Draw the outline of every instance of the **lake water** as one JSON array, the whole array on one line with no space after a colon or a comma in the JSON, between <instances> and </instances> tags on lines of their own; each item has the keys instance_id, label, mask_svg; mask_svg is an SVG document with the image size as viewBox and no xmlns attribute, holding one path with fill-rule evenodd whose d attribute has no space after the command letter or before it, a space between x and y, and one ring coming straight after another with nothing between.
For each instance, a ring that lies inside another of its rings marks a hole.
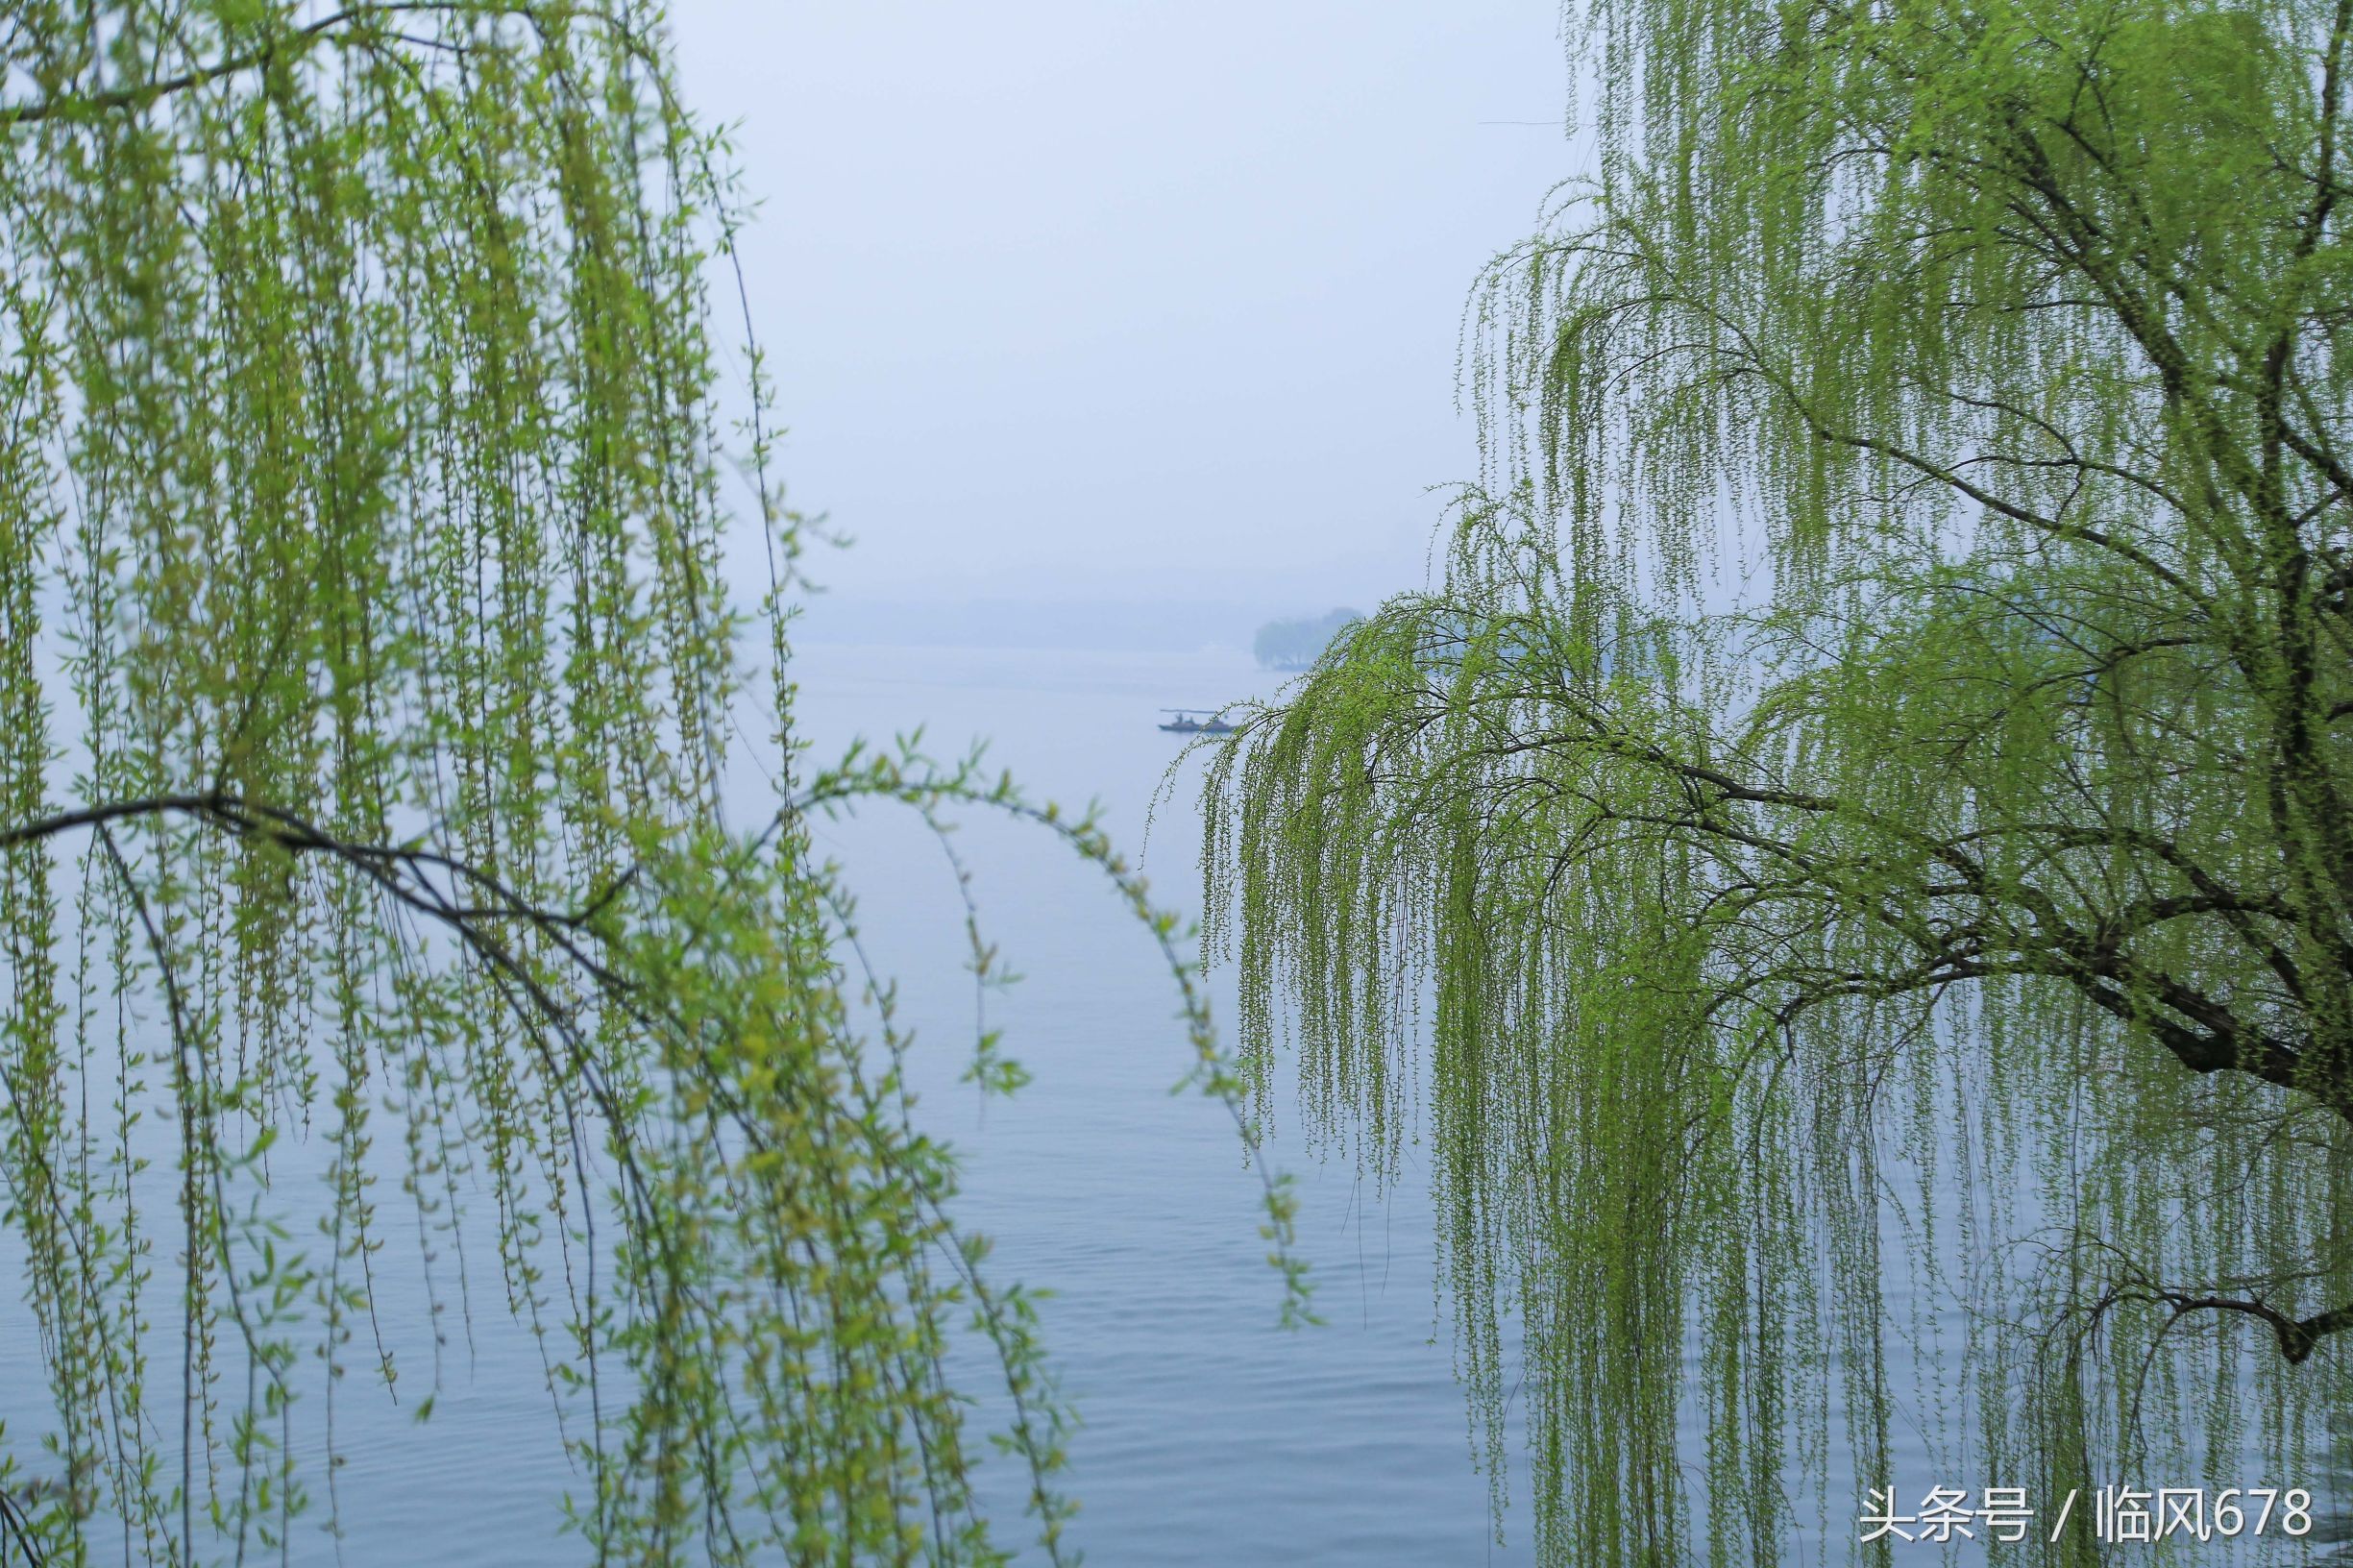
<instances>
[{"instance_id":1,"label":"lake water","mask_svg":"<svg viewBox=\"0 0 2353 1568\"><path fill-rule=\"evenodd\" d=\"M1507 1512L1500 1543L1488 1516L1486 1480L1473 1469L1465 1395L1453 1377L1452 1307L1435 1299L1426 1175L1410 1144L1398 1187L1378 1196L1348 1168L1321 1164L1280 1126L1269 1152L1302 1186L1301 1243L1312 1265L1324 1327L1290 1335L1275 1327L1276 1293L1255 1235L1255 1183L1238 1167L1233 1125L1217 1105L1164 1092L1185 1066L1164 971L1088 868L1017 825L974 823L968 829L985 919L1024 980L1002 1009L1011 1047L1037 1075L1017 1100L979 1110L968 1090L934 1094L927 1109L968 1153L969 1218L1001 1238L1001 1256L1025 1278L1064 1292L1046 1315L1049 1344L1089 1424L1074 1448L1080 1542L1098 1564L1519 1564L1531 1561L1525 1507ZM813 647L801 654L807 731L821 744L925 724L933 752L951 755L973 735L1033 790L1071 804L1098 796L1122 845L1140 841L1148 805L1184 739L1155 729L1156 709L1272 692L1278 681L1238 655L1101 655ZM1890 1477L1857 1478L1833 1438L1820 1507L1802 1483L1785 1563L1849 1561L1865 1486L1894 1483L1906 1510L1933 1484L1979 1488L1996 1479L1954 1472L1961 1309L1943 1294L1916 1297L1894 1215L1888 1218L1890 1319L1927 1332L1930 1360L1917 1362L1901 1333L1889 1336ZM935 845L883 820L830 833L913 1000L933 1017L950 1068L969 1000L951 885ZM1153 816L1144 862L1164 902L1198 908L1197 760ZM1985 1563L1984 1540L1901 1546L1897 1563ZM1975 1196L1991 1233L2022 1221L2022 1194ZM2318 1553L2277 1538L2235 1560L2303 1564ZM1704 1429L1688 1422L1685 1462L1701 1458ZM1964 1199L1939 1179L1937 1206L1950 1213ZM1213 984L1221 1017L1233 1018L1231 983ZM1527 1501L1523 1469L1506 1478L1516 1504ZM2240 1474L2262 1484L2252 1455Z\"/></svg>"},{"instance_id":2,"label":"lake water","mask_svg":"<svg viewBox=\"0 0 2353 1568\"><path fill-rule=\"evenodd\" d=\"M884 811L822 832L859 892L862 915L916 1016L931 1017L940 1083L921 1109L967 1152L966 1219L997 1237L1000 1268L1059 1292L1045 1311L1046 1340L1083 1421L1069 1483L1082 1505L1074 1538L1098 1564L1506 1564L1529 1562L1525 1530L1495 1543L1446 1322L1433 1289L1432 1216L1416 1172L1384 1202L1352 1169L1320 1165L1279 1127L1268 1154L1301 1188L1300 1244L1312 1268L1322 1327L1288 1333L1278 1327L1279 1290L1257 1232L1259 1189L1221 1105L1167 1091L1189 1064L1169 980L1157 953L1096 871L1031 827L972 820L963 831L986 926L1022 980L996 1003L1009 1048L1035 1076L1016 1099L987 1104L951 1085L968 1034L969 991L953 887L937 845ZM1276 685L1240 654L1082 654L812 646L800 653L804 727L819 747L924 725L928 749L951 756L974 736L1033 793L1074 806L1097 798L1121 847L1140 848L1162 903L1198 910L1197 763L1144 827L1155 791L1186 740L1156 729L1161 707L1219 704ZM1219 1017L1233 1017L1230 984L1213 982Z\"/></svg>"},{"instance_id":3,"label":"lake water","mask_svg":"<svg viewBox=\"0 0 2353 1568\"><path fill-rule=\"evenodd\" d=\"M1450 1308L1434 1294L1432 1214L1412 1146L1398 1188L1378 1194L1347 1165L1322 1164L1280 1124L1267 1154L1300 1185L1300 1248L1311 1266L1323 1326L1293 1333L1278 1327L1279 1286L1257 1232L1259 1188L1222 1105L1169 1090L1190 1065L1170 982L1154 946L1096 871L1035 827L974 816L958 835L990 937L1023 981L993 1001L994 1020L1034 1081L1016 1097L986 1102L956 1080L969 1055L971 993L956 884L937 844L902 811L880 807L819 828L818 846L846 868L870 952L900 982L903 1018L918 1029L919 1119L961 1149L967 1172L960 1219L995 1238L994 1275L1057 1292L1043 1309L1044 1343L1082 1419L1066 1484L1083 1506L1070 1538L1103 1566L1524 1564L1531 1561L1525 1511L1508 1513L1498 1540L1453 1359ZM1198 909L1196 768L1151 808L1185 740L1155 728L1162 707L1213 706L1275 686L1239 653L1103 654L811 645L797 654L803 730L821 760L861 735L878 742L922 726L931 754L953 758L980 738L1031 794L1076 807L1095 798L1122 849L1141 852L1163 904ZM478 1241L471 1328L453 1327L431 1422L390 1405L358 1364L335 1397L341 1541L299 1521L286 1557L293 1563L499 1565L576 1562L579 1546L559 1536L561 1496L578 1485L558 1446L532 1340L502 1314L487 1241ZM389 1257L378 1280L384 1330L416 1390L432 1357L419 1280ZM0 1421L20 1457L46 1403L31 1334L0 1333ZM1969 1480L1932 1473L1937 1411L1909 1404L1898 1413L1893 1455L1907 1488ZM1840 1514L1790 1543L1790 1562L1843 1561L1855 1525ZM1002 1459L984 1467L982 1493L1018 1540L1020 1476ZM1860 1488L1836 1469L1827 1479L1831 1512ZM1922 1546L1897 1561L1983 1560ZM21 1252L0 1237L0 1268L21 1279ZM1230 983L1212 983L1219 1017L1234 1017ZM748 788L745 821L765 810ZM324 1391L302 1407L315 1423Z\"/></svg>"},{"instance_id":4,"label":"lake water","mask_svg":"<svg viewBox=\"0 0 2353 1568\"><path fill-rule=\"evenodd\" d=\"M846 865L869 950L901 984L902 1019L918 1030L919 1120L958 1146L966 1168L959 1220L994 1238L993 1276L1056 1292L1042 1307L1044 1343L1081 1420L1066 1483L1082 1507L1069 1536L1096 1565L1527 1563L1525 1531L1497 1543L1432 1271L1432 1215L1414 1175L1385 1203L1348 1168L1324 1167L1279 1135L1267 1152L1299 1179L1301 1250L1311 1264L1323 1326L1294 1333L1279 1327L1280 1286L1258 1232L1260 1188L1222 1104L1170 1090L1191 1064L1171 981L1153 943L1100 874L1037 827L974 817L960 833L987 932L1023 980L991 1003L1008 1049L1035 1077L1016 1098L981 1100L957 1079L969 1056L972 996L957 890L938 845L902 811L881 808L819 827L819 848ZM560 1535L562 1496L581 1485L559 1448L535 1342L504 1314L481 1198L467 1245L474 1281L469 1322L452 1305L430 1422L412 1419L435 1355L415 1245L396 1241L376 1265L380 1332L404 1368L398 1407L370 1377L364 1326L332 1401L340 1540L326 1532L326 1478L313 1465L313 1511L294 1524L290 1562L492 1568L578 1560L579 1542ZM921 726L933 754L954 758L979 739L1032 795L1077 808L1096 798L1123 852L1143 854L1161 902L1196 911L1198 820L1189 785L1164 802L1145 841L1153 795L1186 741L1156 729L1161 707L1220 704L1275 684L1238 652L1172 656L820 646L797 653L803 728L820 761L861 735L879 742ZM0 1340L0 1441L37 1473L49 1403L22 1298ZM284 1145L274 1158L292 1246L303 1245L321 1152ZM159 1410L173 1409L180 1369L169 1240L161 1241L155 1307L170 1320L150 1374ZM1025 1540L1014 1461L989 1460L980 1484L1008 1542ZM299 1368L296 1442L319 1440L331 1396L314 1364ZM159 1148L150 1213L170 1226L169 1152ZM22 1248L0 1233L0 1272L24 1280ZM404 1201L388 1186L379 1196L398 1237ZM746 788L741 823L766 814L759 792ZM152 1438L176 1469L177 1425ZM985 1394L989 1369L975 1359L963 1381ZM1221 1018L1232 1018L1231 985L1213 985ZM121 1555L96 1520L98 1561Z\"/></svg>"}]
</instances>

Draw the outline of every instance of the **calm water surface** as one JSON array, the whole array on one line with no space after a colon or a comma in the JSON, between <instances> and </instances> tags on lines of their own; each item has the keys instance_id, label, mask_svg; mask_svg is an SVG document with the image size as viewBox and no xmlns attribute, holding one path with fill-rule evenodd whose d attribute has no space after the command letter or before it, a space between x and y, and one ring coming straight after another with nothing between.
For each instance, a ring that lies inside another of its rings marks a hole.
<instances>
[{"instance_id":1,"label":"calm water surface","mask_svg":"<svg viewBox=\"0 0 2353 1568\"><path fill-rule=\"evenodd\" d=\"M1071 1486L1083 1505L1075 1535L1095 1563L1525 1564L1525 1531L1496 1543L1433 1278L1432 1219L1416 1170L1385 1201L1349 1166L1321 1164L1281 1125L1270 1153L1302 1188L1301 1244L1312 1266L1323 1327L1293 1334L1277 1326L1280 1295L1257 1234L1258 1179L1241 1165L1232 1118L1213 1101L1167 1092L1188 1065L1169 978L1142 931L1123 915L1098 873L1032 829L973 820L962 832L986 926L1022 981L992 1005L1034 1081L1013 1101L980 1102L958 1085L971 1002L952 884L937 845L884 812L823 830L915 1011L931 1016L934 1085L919 1110L959 1143L968 1161L965 1217L997 1238L999 1266L1058 1292L1045 1311L1046 1339L1086 1425L1074 1444ZM801 652L804 726L819 747L924 725L927 748L952 756L974 736L1032 792L1075 806L1095 798L1122 848L1140 847L1161 901L1198 910L1197 760L1154 813L1151 801L1186 741L1156 729L1160 707L1218 704L1275 685L1239 653L1165 656L814 647ZM1230 984L1213 985L1220 1018L1233 1017Z\"/></svg>"},{"instance_id":2,"label":"calm water surface","mask_svg":"<svg viewBox=\"0 0 2353 1568\"><path fill-rule=\"evenodd\" d=\"M1037 828L976 818L958 833L991 938L1022 981L991 1002L1008 1049L1035 1077L1017 1098L988 1101L956 1081L970 1053L972 998L957 889L939 845L901 811L880 808L820 827L820 846L846 868L870 952L901 982L902 1021L917 1028L918 1116L964 1155L963 1223L995 1238L994 1276L1055 1291L1042 1310L1045 1343L1081 1418L1066 1485L1083 1506L1071 1536L1097 1565L1526 1563L1525 1535L1496 1543L1433 1282L1431 1214L1413 1176L1386 1204L1347 1166L1323 1167L1279 1132L1272 1159L1300 1178L1301 1234L1327 1325L1300 1333L1278 1327L1281 1291L1258 1233L1260 1188L1221 1104L1170 1090L1190 1066L1172 984L1153 943L1098 872ZM388 1246L375 1262L380 1318L346 1349L347 1377L331 1390L314 1359L296 1369L294 1445L315 1455L331 1424L340 1464L311 1469L313 1505L282 1550L290 1563L496 1567L579 1560L579 1543L561 1534L563 1497L582 1484L562 1455L536 1342L505 1313L485 1195L475 1200L462 1242L471 1304L453 1297L459 1246L433 1241L444 1342L436 1349L415 1227L397 1184L398 1123L380 1115L376 1133L394 1164L377 1195ZM879 742L922 727L929 751L952 759L980 739L1031 794L1077 808L1097 799L1121 849L1136 857L1156 789L1185 740L1155 728L1162 706L1219 704L1274 684L1240 653L1150 656L812 646L797 654L803 728L820 761L861 735ZM0 1333L0 1443L37 1471L51 1412L23 1297ZM1197 910L1198 818L1189 785L1158 810L1144 861L1163 903ZM327 1250L312 1230L324 1150L284 1143L274 1156L275 1211L288 1219L283 1249ZM170 1237L159 1239L151 1397L175 1417L181 1360ZM992 1458L980 1484L1009 1541L1025 1539L1014 1461ZM170 1150L159 1146L149 1213L171 1225ZM397 1405L371 1376L377 1334L402 1368ZM0 1231L0 1272L25 1280L23 1250ZM741 826L770 809L748 777ZM176 1418L151 1440L177 1469ZM989 1368L971 1358L963 1382L985 1392ZM430 1421L414 1419L422 1394L438 1384ZM1220 1017L1232 1017L1230 987L1216 987ZM122 1556L101 1533L97 1560Z\"/></svg>"},{"instance_id":3,"label":"calm water surface","mask_svg":"<svg viewBox=\"0 0 2353 1568\"><path fill-rule=\"evenodd\" d=\"M1067 1482L1083 1506L1072 1537L1099 1566L1528 1564L1526 1513L1514 1508L1498 1541L1453 1364L1449 1309L1434 1295L1432 1218L1414 1149L1399 1189L1382 1195L1344 1163L1321 1164L1287 1116L1269 1152L1301 1185L1301 1237L1326 1324L1298 1334L1278 1328L1280 1290L1257 1233L1259 1189L1223 1106L1168 1090L1189 1066L1172 987L1155 948L1097 872L1036 828L976 817L958 833L989 935L1023 981L993 1001L993 1019L1035 1080L1014 1099L987 1102L956 1080L970 1051L972 1000L956 884L938 845L902 812L878 807L819 832L856 891L868 949L901 984L902 1018L918 1028L919 1119L961 1149L967 1175L961 1220L995 1238L994 1274L1056 1291L1043 1310L1046 1344L1082 1419ZM299 1411L314 1443L330 1413L344 1461L332 1479L342 1538L301 1521L284 1556L291 1563L497 1565L576 1562L580 1548L559 1535L562 1496L579 1485L557 1443L534 1341L504 1314L481 1201L466 1244L474 1283L471 1312L449 1308L433 1419L411 1418L436 1357L416 1254L387 1250L377 1274L382 1336L404 1369L397 1407L370 1381L364 1337L332 1402L313 1366ZM802 728L820 761L860 735L880 741L921 727L932 754L954 758L977 740L1032 793L1076 808L1095 798L1122 849L1140 850L1163 902L1191 913L1198 907L1198 762L1154 813L1153 796L1186 742L1155 728L1161 707L1216 705L1274 686L1239 653L1099 655L818 645L798 652ZM1897 1359L1893 1384L1910 1388L1893 1433L1897 1479L1909 1492L1987 1479L1938 1474L1933 1458L1949 1413L1933 1389L1957 1380ZM0 1443L29 1457L46 1400L31 1334L0 1332ZM1844 1560L1859 1486L1833 1459L1821 1527L1789 1543L1791 1563ZM1001 1458L985 1466L981 1491L1017 1540L1021 1478ZM1921 1546L1899 1562L1980 1561ZM22 1255L0 1234L0 1267L22 1279ZM766 814L759 791L746 781L744 823ZM975 1358L963 1368L967 1387L985 1389L989 1372ZM1220 1017L1233 1017L1230 985L1213 985ZM456 1260L447 1247L435 1264L446 1293ZM158 1378L177 1390L177 1344ZM1524 1509L1525 1475L1506 1478Z\"/></svg>"}]
</instances>

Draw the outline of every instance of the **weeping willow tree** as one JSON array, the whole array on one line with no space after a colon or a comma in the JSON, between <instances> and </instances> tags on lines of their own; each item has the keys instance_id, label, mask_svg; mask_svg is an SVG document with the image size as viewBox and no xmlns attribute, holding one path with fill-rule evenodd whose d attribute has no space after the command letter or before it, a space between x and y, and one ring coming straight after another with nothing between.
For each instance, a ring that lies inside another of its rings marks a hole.
<instances>
[{"instance_id":1,"label":"weeping willow tree","mask_svg":"<svg viewBox=\"0 0 2353 1568\"><path fill-rule=\"evenodd\" d=\"M1431 590L1390 601L1246 729L1212 783L1208 883L1245 992L1245 1054L1262 1087L1287 1034L1311 1127L1385 1171L1426 1135L1464 1372L1492 1462L1520 1406L1545 1562L1779 1561L1793 1530L1875 1561L1901 1542L1860 1543L1868 1489L2025 1487L2038 1520L2007 1560L2097 1561L2097 1486L2309 1484L2328 1415L2353 1387L2353 258L2341 208L2349 7L2345 3L1594 0L1569 25L1596 95L1597 174L1557 193L1536 236L1499 259L1473 299L1467 380L1488 457Z\"/></svg>"},{"instance_id":2,"label":"weeping willow tree","mask_svg":"<svg viewBox=\"0 0 2353 1568\"><path fill-rule=\"evenodd\" d=\"M955 1164L912 1120L889 988L862 968L849 899L809 846L811 815L883 798L937 823L959 803L1030 817L1101 866L1168 948L1207 1088L1229 1087L1171 931L1091 821L1065 819L972 770L870 753L817 770L793 738L784 632L801 530L770 498L759 357L730 373L706 292L739 213L721 142L680 108L654 9L636 0L119 0L104 3L0 7L0 1128L10 1273L25 1286L0 1322L47 1375L0 1389L0 1557L173 1562L313 1557L342 1515L350 1413L363 1394L429 1413L461 1320L510 1312L538 1346L582 1555L602 1563L1002 1561L973 1490L974 1461L1001 1440L1048 1556L1062 1560L1064 1409L1041 1361L1029 1297L982 1274L985 1242L950 1221ZM735 603L722 531L743 490L767 547L766 599ZM960 1342L995 1358L994 1399L977 1408L943 1368ZM401 1275L430 1330L420 1366L380 1293ZM1017 1076L983 1026L972 1072L1000 1088Z\"/></svg>"}]
</instances>

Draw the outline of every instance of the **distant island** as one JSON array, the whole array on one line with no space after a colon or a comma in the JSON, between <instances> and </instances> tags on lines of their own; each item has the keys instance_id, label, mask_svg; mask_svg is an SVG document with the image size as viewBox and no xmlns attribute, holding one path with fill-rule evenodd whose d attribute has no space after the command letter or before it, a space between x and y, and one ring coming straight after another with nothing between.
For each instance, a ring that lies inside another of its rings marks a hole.
<instances>
[{"instance_id":1,"label":"distant island","mask_svg":"<svg viewBox=\"0 0 2353 1568\"><path fill-rule=\"evenodd\" d=\"M1272 621L1260 627L1254 639L1253 650L1260 667L1273 670L1295 671L1309 669L1331 642L1346 626L1363 618L1358 611L1336 607L1321 618Z\"/></svg>"}]
</instances>

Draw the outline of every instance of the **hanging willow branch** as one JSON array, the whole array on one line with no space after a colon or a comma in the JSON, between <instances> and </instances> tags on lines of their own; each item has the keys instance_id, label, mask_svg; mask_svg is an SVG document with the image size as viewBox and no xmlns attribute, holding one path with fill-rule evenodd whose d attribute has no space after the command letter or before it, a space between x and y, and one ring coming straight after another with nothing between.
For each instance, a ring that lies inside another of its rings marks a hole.
<instances>
[{"instance_id":1,"label":"hanging willow branch","mask_svg":"<svg viewBox=\"0 0 2353 1568\"><path fill-rule=\"evenodd\" d=\"M241 1561L282 1554L343 1520L344 1409L369 1392L430 1414L450 1327L493 1298L531 1335L580 1491L564 1503L591 1561L1003 1561L971 1478L993 1436L1011 1450L1045 1557L1066 1561L1065 1409L1043 1361L1029 1296L985 1273L986 1241L951 1221L955 1163L911 1117L888 986L861 968L847 888L809 852L810 814L887 799L935 824L966 806L1033 819L1101 868L1168 957L1198 1086L1240 1107L1177 933L1100 834L962 769L860 755L813 776L792 727L787 625L801 524L774 502L758 350L742 383L724 376L705 288L741 214L723 145L681 109L651 4L480 0L311 6L262 0L0 6L0 1186L47 1384L0 1390L0 1523L52 1563ZM768 556L764 670L749 668L725 543L727 470L745 474ZM1262 1170L1275 1259L1301 1311L1287 1189ZM946 1358L968 1338L993 1359L995 1393L950 1384ZM388 1320L391 1269L422 1283L425 1322ZM983 1015L972 1048L984 1083L1015 1081ZM775 717L763 748L736 726L763 707ZM728 830L747 797L763 831Z\"/></svg>"},{"instance_id":2,"label":"hanging willow branch","mask_svg":"<svg viewBox=\"0 0 2353 1568\"><path fill-rule=\"evenodd\" d=\"M1390 601L1238 738L1211 782L1213 933L1238 955L1257 1082L1290 1031L1311 1125L1394 1170L1406 1132L1426 1115L1464 1366L1495 1462L1508 1391L1524 1381L1539 1556L1549 1564L1778 1561L1793 1531L1860 1558L1861 1487L2027 1484L2051 1507L2072 1487L2305 1476L2353 1384L2353 499L2342 127L2353 6L2158 0L2055 6L1599 0L1570 21L1598 90L1599 177L1563 189L1542 233L1500 259L1473 302L1468 385L1488 451L1433 590ZM2089 1509L2022 1560L2099 1561ZM1900 1399L1938 1473L1890 1474ZM1514 1318L1527 1364L1503 1364Z\"/></svg>"}]
</instances>

